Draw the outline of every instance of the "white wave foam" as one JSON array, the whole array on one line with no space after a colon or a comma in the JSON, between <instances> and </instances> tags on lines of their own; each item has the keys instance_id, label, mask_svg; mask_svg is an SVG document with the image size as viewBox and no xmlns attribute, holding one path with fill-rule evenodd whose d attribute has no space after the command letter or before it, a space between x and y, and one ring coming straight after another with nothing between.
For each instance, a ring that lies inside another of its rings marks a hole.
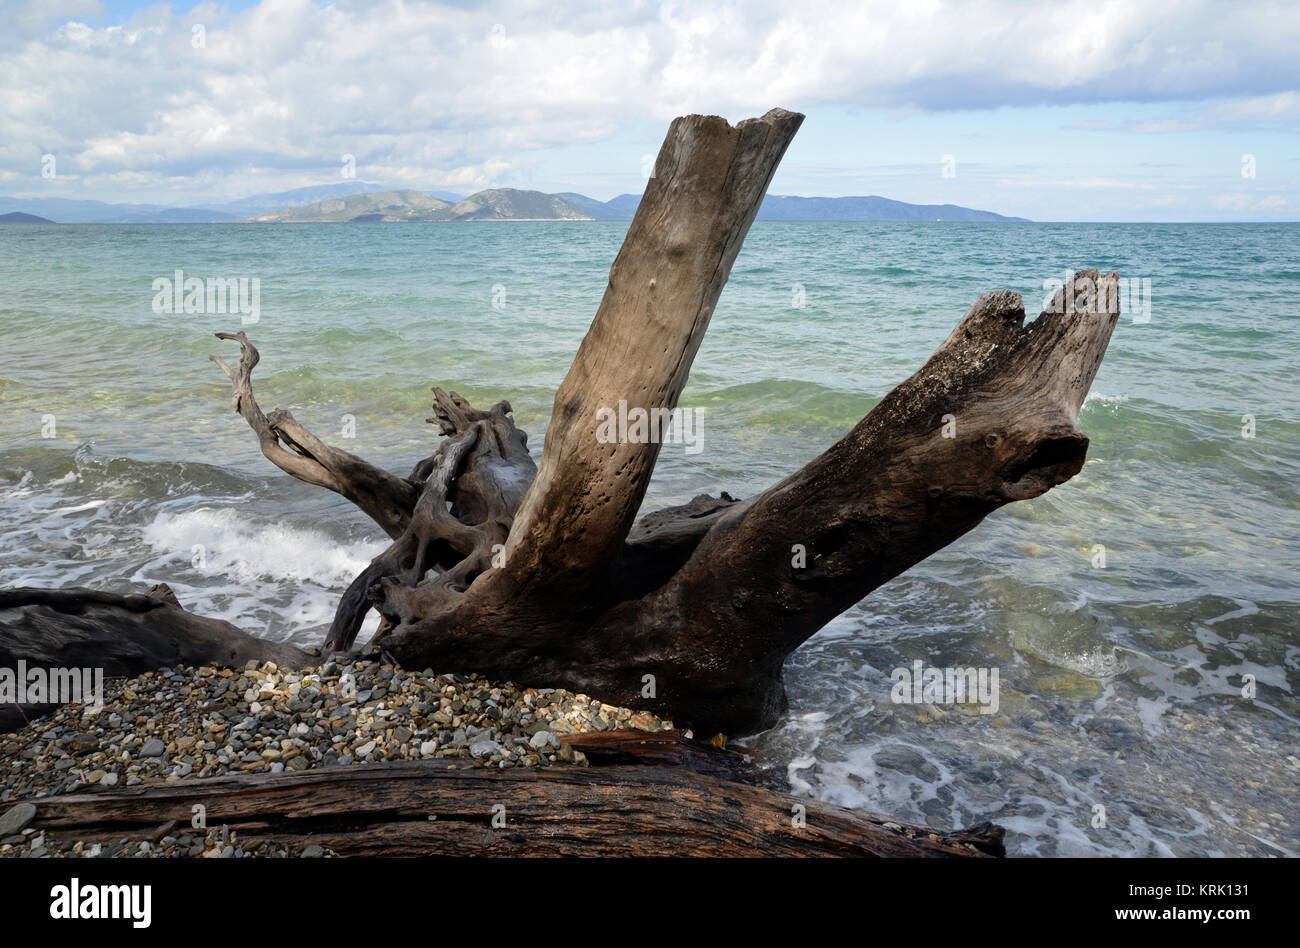
<instances>
[{"instance_id":1,"label":"white wave foam","mask_svg":"<svg viewBox=\"0 0 1300 948\"><path fill-rule=\"evenodd\" d=\"M10 487L0 495L0 499L15 499L29 497L33 492L32 485L33 479L33 475L31 471L27 469L22 475L18 482Z\"/></svg>"},{"instance_id":2,"label":"white wave foam","mask_svg":"<svg viewBox=\"0 0 1300 948\"><path fill-rule=\"evenodd\" d=\"M223 574L240 583L268 582L311 583L328 588L343 588L388 545L383 540L341 543L320 531L286 525L256 523L234 508L202 507L179 513L161 512L142 532L142 540L166 561L182 560L207 574Z\"/></svg>"},{"instance_id":3,"label":"white wave foam","mask_svg":"<svg viewBox=\"0 0 1300 948\"><path fill-rule=\"evenodd\" d=\"M1094 391L1090 391L1085 397L1084 402L1085 406L1096 403L1100 403L1104 406L1109 407L1114 407L1129 401L1131 396L1120 394L1108 394Z\"/></svg>"}]
</instances>

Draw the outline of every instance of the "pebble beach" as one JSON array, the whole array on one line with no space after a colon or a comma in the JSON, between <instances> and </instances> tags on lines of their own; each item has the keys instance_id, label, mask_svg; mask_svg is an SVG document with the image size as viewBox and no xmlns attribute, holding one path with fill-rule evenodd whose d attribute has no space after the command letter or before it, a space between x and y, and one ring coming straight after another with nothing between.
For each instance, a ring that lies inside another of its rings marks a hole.
<instances>
[{"instance_id":1,"label":"pebble beach","mask_svg":"<svg viewBox=\"0 0 1300 948\"><path fill-rule=\"evenodd\" d=\"M365 659L290 671L269 663L237 669L181 666L106 683L102 709L71 703L11 734L0 735L0 856L180 856L207 857L329 855L315 846L296 854L265 845L249 852L219 826L202 835L167 836L156 842L125 839L110 847L54 839L29 827L35 812L30 802L50 795L242 773L279 773L327 766L366 765L431 758L453 758L475 768L586 766L586 758L559 739L566 734L634 729L651 732L673 729L671 721L562 690L525 688L469 676L410 671Z\"/></svg>"}]
</instances>

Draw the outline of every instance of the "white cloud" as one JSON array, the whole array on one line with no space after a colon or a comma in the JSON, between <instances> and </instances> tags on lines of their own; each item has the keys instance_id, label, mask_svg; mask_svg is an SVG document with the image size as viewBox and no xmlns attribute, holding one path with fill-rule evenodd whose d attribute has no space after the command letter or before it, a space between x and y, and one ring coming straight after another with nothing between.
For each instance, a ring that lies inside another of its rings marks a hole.
<instances>
[{"instance_id":1,"label":"white cloud","mask_svg":"<svg viewBox=\"0 0 1300 948\"><path fill-rule=\"evenodd\" d=\"M1238 212L1252 212L1278 211L1287 207L1288 201L1284 196L1276 194L1257 196L1245 193L1216 195L1212 200L1212 204L1216 209Z\"/></svg>"},{"instance_id":2,"label":"white cloud","mask_svg":"<svg viewBox=\"0 0 1300 948\"><path fill-rule=\"evenodd\" d=\"M965 4L762 0L740 4L582 5L561 0L524 7L500 2L473 9L408 0L319 6L306 0L268 0L233 16L214 3L181 13L162 5L140 11L120 27L99 27L95 3L66 6L63 16L35 4L0 7L0 84L6 91L0 118L0 171L35 175L44 152L57 153L61 171L87 183L130 180L176 184L200 178L231 196L249 192L251 168L265 182L336 171L342 154L355 154L360 176L432 186L489 186L531 148L602 140L631 120L661 121L688 111L718 112L736 120L776 105L805 110L829 103L924 111L1073 102L1230 99L1198 121L1296 122L1300 7L1262 4L1227 12L1212 5L1081 0L1051 7L993 0ZM191 27L204 24L206 48L193 49Z\"/></svg>"}]
</instances>

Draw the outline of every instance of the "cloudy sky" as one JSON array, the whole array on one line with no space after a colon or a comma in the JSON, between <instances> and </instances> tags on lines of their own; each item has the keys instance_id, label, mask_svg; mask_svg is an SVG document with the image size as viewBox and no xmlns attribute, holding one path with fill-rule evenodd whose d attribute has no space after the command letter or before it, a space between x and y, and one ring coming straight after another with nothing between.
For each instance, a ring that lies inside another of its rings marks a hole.
<instances>
[{"instance_id":1,"label":"cloudy sky","mask_svg":"<svg viewBox=\"0 0 1300 948\"><path fill-rule=\"evenodd\" d=\"M1300 220L1300 3L992 0L980 2L771 0L707 3L613 0L318 2L309 0L153 5L109 0L0 0L0 194L197 205L306 185L339 182L346 155L355 157L356 177L388 186L468 192L494 186L581 192L600 199L643 189L643 170L673 116L697 111L739 120L779 105L808 115L773 184L773 194L878 195L919 203L950 202L1043 220ZM53 154L55 176L41 176Z\"/></svg>"}]
</instances>

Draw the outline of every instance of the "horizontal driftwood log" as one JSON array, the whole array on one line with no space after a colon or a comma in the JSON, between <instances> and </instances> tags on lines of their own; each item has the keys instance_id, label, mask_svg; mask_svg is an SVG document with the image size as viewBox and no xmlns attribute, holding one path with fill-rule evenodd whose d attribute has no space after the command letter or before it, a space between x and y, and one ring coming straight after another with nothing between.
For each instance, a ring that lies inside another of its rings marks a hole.
<instances>
[{"instance_id":1,"label":"horizontal driftwood log","mask_svg":"<svg viewBox=\"0 0 1300 948\"><path fill-rule=\"evenodd\" d=\"M178 664L193 666L214 662L238 668L250 660L273 661L285 667L300 667L311 662L310 656L295 647L254 637L225 621L194 615L181 607L170 589L161 583L146 594L120 594L80 588L55 589L29 588L0 589L0 667L17 669L20 661L30 668L101 668L105 678L129 677ZM0 705L0 733L11 731L51 709L51 704Z\"/></svg>"},{"instance_id":2,"label":"horizontal driftwood log","mask_svg":"<svg viewBox=\"0 0 1300 948\"><path fill-rule=\"evenodd\" d=\"M459 766L448 760L321 768L300 773L227 776L39 799L33 827L63 840L107 844L122 839L151 839L162 832L189 833L195 805L205 807L207 826L227 826L247 852L260 841L298 852L314 844L344 856L803 856L928 857L1002 855L1001 830L988 825L944 836L828 805L674 767L628 765L497 770ZM804 826L796 826L795 805L805 807ZM504 825L493 827L493 814L504 814Z\"/></svg>"}]
</instances>

